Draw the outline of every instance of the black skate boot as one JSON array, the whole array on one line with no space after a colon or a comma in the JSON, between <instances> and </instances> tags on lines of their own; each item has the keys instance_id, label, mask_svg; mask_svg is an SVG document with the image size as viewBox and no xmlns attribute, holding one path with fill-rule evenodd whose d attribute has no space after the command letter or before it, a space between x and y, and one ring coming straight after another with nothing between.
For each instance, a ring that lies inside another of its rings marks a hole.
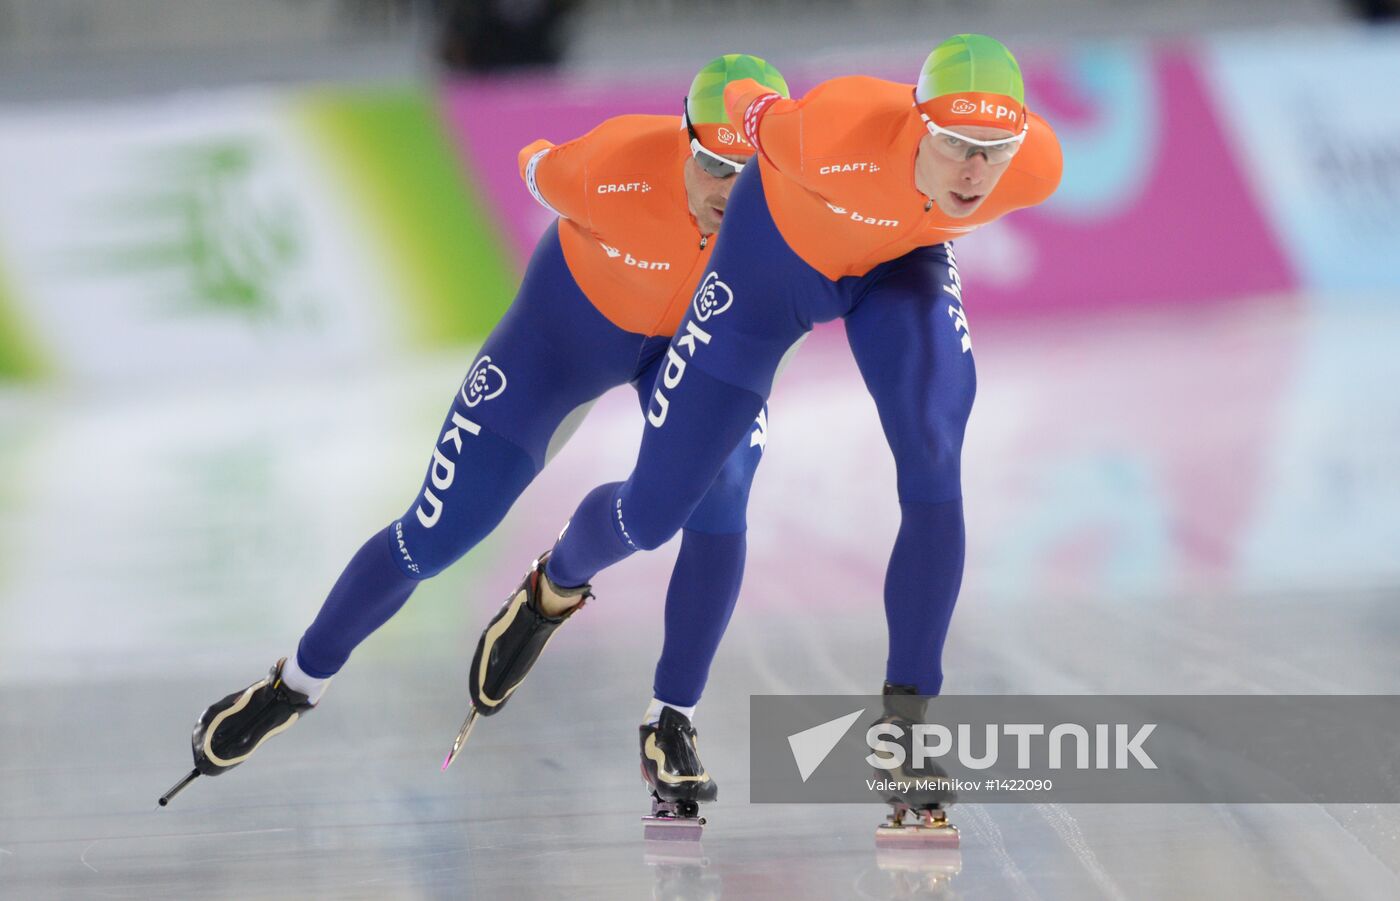
<instances>
[{"instance_id":1,"label":"black skate boot","mask_svg":"<svg viewBox=\"0 0 1400 901\"><path fill-rule=\"evenodd\" d=\"M313 709L308 697L287 687L280 677L287 658L282 658L270 670L267 677L214 703L203 712L193 729L192 738L194 770L159 800L160 806L166 806L170 799L199 775L216 776L234 768L248 758L264 741L288 729L305 713Z\"/></svg>"},{"instance_id":2,"label":"black skate boot","mask_svg":"<svg viewBox=\"0 0 1400 901\"><path fill-rule=\"evenodd\" d=\"M592 595L588 585L569 589L554 588L561 595L579 598L576 605L559 616L547 616L540 608L541 580L544 579L548 553L537 558L523 580L482 633L474 654L469 675L469 687L472 703L481 715L488 716L499 711L526 676L559 626L577 612Z\"/></svg>"},{"instance_id":3,"label":"black skate boot","mask_svg":"<svg viewBox=\"0 0 1400 901\"><path fill-rule=\"evenodd\" d=\"M652 814L643 818L645 840L698 840L706 820L699 815L699 802L713 802L717 797L717 786L708 774L699 758L695 740L697 731L685 715L668 706L663 708L658 723L639 726L642 777L652 791Z\"/></svg>"},{"instance_id":4,"label":"black skate boot","mask_svg":"<svg viewBox=\"0 0 1400 901\"><path fill-rule=\"evenodd\" d=\"M469 690L472 707L442 767L443 771L452 763L473 727L477 716L489 716L501 710L511 695L522 682L557 629L575 613L593 596L589 585L565 589L554 586L555 591L567 597L577 597L579 602L559 616L548 616L540 607L541 585L548 557L548 551L537 559L521 583L489 623L479 639L469 670Z\"/></svg>"},{"instance_id":5,"label":"black skate boot","mask_svg":"<svg viewBox=\"0 0 1400 901\"><path fill-rule=\"evenodd\" d=\"M904 763L892 769L875 768L876 779L886 787L881 793L892 810L887 822L878 827L876 833L877 847L933 847L958 848L958 830L947 821L945 809L957 800L952 788L938 783L947 781L947 773L937 764L927 760L917 767L912 752L912 725L925 721L926 697L918 695L914 686L885 683L883 692L885 714L876 724L894 724L901 727L902 738L888 739L904 749ZM906 825L905 817L911 813L914 820ZM886 758L886 754L875 750L874 756Z\"/></svg>"}]
</instances>

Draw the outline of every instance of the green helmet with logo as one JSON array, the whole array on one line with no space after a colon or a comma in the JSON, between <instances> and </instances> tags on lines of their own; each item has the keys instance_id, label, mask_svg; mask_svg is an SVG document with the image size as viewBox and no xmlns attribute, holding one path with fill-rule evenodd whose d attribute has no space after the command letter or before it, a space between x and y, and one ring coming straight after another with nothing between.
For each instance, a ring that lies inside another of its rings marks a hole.
<instances>
[{"instance_id":1,"label":"green helmet with logo","mask_svg":"<svg viewBox=\"0 0 1400 901\"><path fill-rule=\"evenodd\" d=\"M921 71L915 94L918 109L937 125L945 127L963 125L1005 128L1015 132L1023 131L1027 120L1022 73L1014 55L999 40L980 34L958 34L942 42L928 56Z\"/></svg>"},{"instance_id":2,"label":"green helmet with logo","mask_svg":"<svg viewBox=\"0 0 1400 901\"><path fill-rule=\"evenodd\" d=\"M724 89L730 82L751 78L785 97L789 97L789 88L781 73L764 59L746 54L726 54L712 60L699 70L692 82L685 101L692 124L729 124L724 101Z\"/></svg>"},{"instance_id":3,"label":"green helmet with logo","mask_svg":"<svg viewBox=\"0 0 1400 901\"><path fill-rule=\"evenodd\" d=\"M1019 65L1010 50L996 39L981 34L960 34L945 40L930 53L922 68L916 91L916 99L920 103L953 93L976 93L1001 95L1014 99L1018 105L1024 105L1024 85Z\"/></svg>"}]
</instances>

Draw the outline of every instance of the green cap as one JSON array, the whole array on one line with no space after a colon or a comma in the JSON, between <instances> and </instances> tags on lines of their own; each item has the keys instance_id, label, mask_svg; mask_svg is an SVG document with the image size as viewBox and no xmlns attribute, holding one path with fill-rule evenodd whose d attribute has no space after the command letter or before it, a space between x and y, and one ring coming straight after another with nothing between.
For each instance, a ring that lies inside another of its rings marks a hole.
<instances>
[{"instance_id":1,"label":"green cap","mask_svg":"<svg viewBox=\"0 0 1400 901\"><path fill-rule=\"evenodd\" d=\"M729 122L724 101L724 88L731 82L751 78L785 97L789 97L789 90L786 82L778 70L764 59L746 54L726 54L712 60L699 70L691 84L687 98L687 106L691 122L697 124L725 124Z\"/></svg>"},{"instance_id":2,"label":"green cap","mask_svg":"<svg viewBox=\"0 0 1400 901\"><path fill-rule=\"evenodd\" d=\"M988 36L977 34L958 34L944 41L929 54L923 66L916 90L916 100L920 103L949 94L962 93L981 93L1002 95L1013 98L1019 106L1024 106L1024 88L1020 68L1014 56L1002 43Z\"/></svg>"}]
</instances>

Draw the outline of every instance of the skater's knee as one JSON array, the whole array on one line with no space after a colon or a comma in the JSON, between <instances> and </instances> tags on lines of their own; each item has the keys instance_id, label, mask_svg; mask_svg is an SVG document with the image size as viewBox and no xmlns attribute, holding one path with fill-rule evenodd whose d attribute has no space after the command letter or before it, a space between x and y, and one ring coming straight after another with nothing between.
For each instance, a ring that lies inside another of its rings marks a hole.
<instances>
[{"instance_id":1,"label":"skater's knee","mask_svg":"<svg viewBox=\"0 0 1400 901\"><path fill-rule=\"evenodd\" d=\"M911 452L896 455L897 485L898 497L901 502L924 503L937 503L961 497L960 459L962 443L949 441L926 444Z\"/></svg>"},{"instance_id":2,"label":"skater's knee","mask_svg":"<svg viewBox=\"0 0 1400 901\"><path fill-rule=\"evenodd\" d=\"M699 504L684 524L686 529L712 534L730 534L746 531L746 510L753 471L746 471L737 466L726 465Z\"/></svg>"},{"instance_id":3,"label":"skater's knee","mask_svg":"<svg viewBox=\"0 0 1400 901\"><path fill-rule=\"evenodd\" d=\"M413 580L425 580L438 574L457 558L449 553L445 554L431 543L412 539L417 538L411 534L414 530L405 528L405 520L401 519L391 524L389 531L391 554L404 575Z\"/></svg>"},{"instance_id":4,"label":"skater's knee","mask_svg":"<svg viewBox=\"0 0 1400 901\"><path fill-rule=\"evenodd\" d=\"M500 517L495 517L487 524L465 526L455 523L433 529L424 528L414 518L414 511L410 510L404 517L392 523L389 529L391 552L400 569L407 578L422 581L438 575L474 548Z\"/></svg>"},{"instance_id":5,"label":"skater's knee","mask_svg":"<svg viewBox=\"0 0 1400 901\"><path fill-rule=\"evenodd\" d=\"M967 421L971 408L971 394L964 396L933 383L901 394L881 408L882 424L895 459L902 487L904 482L955 477L958 470Z\"/></svg>"},{"instance_id":6,"label":"skater's knee","mask_svg":"<svg viewBox=\"0 0 1400 901\"><path fill-rule=\"evenodd\" d=\"M635 524L623 524L620 520L619 525L622 529L624 538L633 548L643 551L655 550L670 540L681 529L681 524L677 523L673 526L668 523L648 520L640 520Z\"/></svg>"},{"instance_id":7,"label":"skater's knee","mask_svg":"<svg viewBox=\"0 0 1400 901\"><path fill-rule=\"evenodd\" d=\"M634 550L645 551L653 550L663 545L681 529L685 519L681 512L658 505L641 505L628 502L624 494L615 498L613 524L623 541Z\"/></svg>"},{"instance_id":8,"label":"skater's knee","mask_svg":"<svg viewBox=\"0 0 1400 901\"><path fill-rule=\"evenodd\" d=\"M916 420L911 417L904 422L902 427L889 432L890 444L895 458L899 499L903 502L917 502L936 503L960 496L961 455L964 433L964 420L957 417L926 415Z\"/></svg>"}]
</instances>

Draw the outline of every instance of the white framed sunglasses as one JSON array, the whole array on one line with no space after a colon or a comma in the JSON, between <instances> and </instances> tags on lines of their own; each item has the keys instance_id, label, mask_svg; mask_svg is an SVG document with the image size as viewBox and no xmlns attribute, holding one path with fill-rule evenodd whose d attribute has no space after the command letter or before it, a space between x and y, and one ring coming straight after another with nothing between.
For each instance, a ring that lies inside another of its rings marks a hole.
<instances>
[{"instance_id":1,"label":"white framed sunglasses","mask_svg":"<svg viewBox=\"0 0 1400 901\"><path fill-rule=\"evenodd\" d=\"M982 153L990 164L999 164L1010 160L1021 148L1029 128L1028 118L1020 134L1007 138L991 140L978 140L938 126L926 113L920 111L920 115L927 129L935 138L934 147L940 154L951 160L962 161L969 159L976 153Z\"/></svg>"},{"instance_id":2,"label":"white framed sunglasses","mask_svg":"<svg viewBox=\"0 0 1400 901\"><path fill-rule=\"evenodd\" d=\"M742 171L747 163L734 161L714 153L702 145L688 115L688 98L683 98L683 120L689 135L692 155L702 170L713 177L724 179L734 176Z\"/></svg>"}]
</instances>

